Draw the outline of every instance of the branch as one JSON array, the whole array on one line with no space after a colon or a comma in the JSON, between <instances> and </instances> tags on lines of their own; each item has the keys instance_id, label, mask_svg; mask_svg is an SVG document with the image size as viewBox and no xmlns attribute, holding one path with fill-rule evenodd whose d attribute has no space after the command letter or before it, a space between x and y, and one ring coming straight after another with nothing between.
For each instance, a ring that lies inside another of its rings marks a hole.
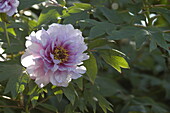
<instances>
[{"instance_id":1,"label":"branch","mask_svg":"<svg viewBox=\"0 0 170 113\"><path fill-rule=\"evenodd\" d=\"M6 105L0 105L0 109L1 107L4 108L9 108L7 107L11 108L15 108L22 109L24 108L22 106L18 106Z\"/></svg>"}]
</instances>

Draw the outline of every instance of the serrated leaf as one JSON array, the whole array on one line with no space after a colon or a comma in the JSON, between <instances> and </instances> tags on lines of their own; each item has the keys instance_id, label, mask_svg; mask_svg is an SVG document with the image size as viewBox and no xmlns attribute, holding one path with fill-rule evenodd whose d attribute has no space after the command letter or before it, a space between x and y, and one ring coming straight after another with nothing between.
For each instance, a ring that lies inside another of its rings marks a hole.
<instances>
[{"instance_id":1,"label":"serrated leaf","mask_svg":"<svg viewBox=\"0 0 170 113\"><path fill-rule=\"evenodd\" d=\"M91 82L94 83L95 79L96 79L97 71L98 71L97 66L96 60L92 53L90 52L89 54L90 58L88 60L84 61L84 65L87 69L87 72L86 72Z\"/></svg>"},{"instance_id":2,"label":"serrated leaf","mask_svg":"<svg viewBox=\"0 0 170 113\"><path fill-rule=\"evenodd\" d=\"M69 85L68 87L64 88L63 89L64 94L68 99L71 103L73 105L74 105L75 99L75 90L73 86Z\"/></svg>"}]
</instances>

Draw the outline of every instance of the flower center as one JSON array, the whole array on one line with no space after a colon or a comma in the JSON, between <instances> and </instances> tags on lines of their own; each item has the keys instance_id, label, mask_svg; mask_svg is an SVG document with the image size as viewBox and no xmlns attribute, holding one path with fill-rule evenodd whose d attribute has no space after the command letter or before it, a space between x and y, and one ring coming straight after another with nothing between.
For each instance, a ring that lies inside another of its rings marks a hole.
<instances>
[{"instance_id":1,"label":"flower center","mask_svg":"<svg viewBox=\"0 0 170 113\"><path fill-rule=\"evenodd\" d=\"M62 63L68 60L68 55L69 57L68 52L68 51L62 47L56 47L53 54L54 54L54 59L62 61L59 63Z\"/></svg>"}]
</instances>

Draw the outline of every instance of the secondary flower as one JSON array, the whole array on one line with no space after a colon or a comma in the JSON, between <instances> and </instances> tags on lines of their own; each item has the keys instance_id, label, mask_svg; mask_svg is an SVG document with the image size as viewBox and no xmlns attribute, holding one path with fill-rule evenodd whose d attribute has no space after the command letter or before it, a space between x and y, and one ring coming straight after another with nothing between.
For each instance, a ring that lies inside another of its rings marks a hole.
<instances>
[{"instance_id":1,"label":"secondary flower","mask_svg":"<svg viewBox=\"0 0 170 113\"><path fill-rule=\"evenodd\" d=\"M7 15L12 16L16 11L17 13L17 8L19 4L19 1L17 0L0 0L0 13L7 13Z\"/></svg>"},{"instance_id":2,"label":"secondary flower","mask_svg":"<svg viewBox=\"0 0 170 113\"><path fill-rule=\"evenodd\" d=\"M82 36L82 32L77 29L76 29L71 25L52 24L53 25L50 25L48 30L43 29L36 32L37 33L33 32L29 35L31 36L26 37L27 41L26 42L26 47L27 47L26 51L21 58L21 62L23 66L25 66L27 71L32 79L35 79L35 82L40 86L38 87L42 87L51 82L53 85L67 87L69 82L72 80L70 79L76 79L82 76L82 74L86 72L86 67L82 66L83 62L82 61L87 59L90 57L83 51L87 50L87 47Z\"/></svg>"}]
</instances>

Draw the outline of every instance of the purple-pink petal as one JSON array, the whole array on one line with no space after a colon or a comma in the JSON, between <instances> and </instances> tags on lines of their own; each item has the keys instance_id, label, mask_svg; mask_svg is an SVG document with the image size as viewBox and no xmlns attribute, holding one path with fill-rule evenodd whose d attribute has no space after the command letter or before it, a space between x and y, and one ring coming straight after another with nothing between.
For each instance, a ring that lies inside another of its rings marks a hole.
<instances>
[{"instance_id":1,"label":"purple-pink petal","mask_svg":"<svg viewBox=\"0 0 170 113\"><path fill-rule=\"evenodd\" d=\"M0 13L5 13L10 16L11 16L15 13L17 12L17 8L19 4L19 1L17 0L0 0Z\"/></svg>"},{"instance_id":2,"label":"purple-pink petal","mask_svg":"<svg viewBox=\"0 0 170 113\"><path fill-rule=\"evenodd\" d=\"M42 29L36 32L31 32L30 36L26 37L27 41L26 42L26 47L27 47L26 51L23 56L22 54L21 61L22 65L25 66L27 71L31 78L35 80L35 81L39 87L43 87L49 83L52 83L53 85L67 87L71 79L76 79L80 77L86 72L86 68L83 66L79 66L83 64L83 61L88 59L90 57L86 54L88 53L84 53L87 49L87 45L85 44L84 39L81 32L77 29L73 29L75 28L70 24L66 25L57 24L53 23L55 24L51 24L47 30Z\"/></svg>"}]
</instances>

